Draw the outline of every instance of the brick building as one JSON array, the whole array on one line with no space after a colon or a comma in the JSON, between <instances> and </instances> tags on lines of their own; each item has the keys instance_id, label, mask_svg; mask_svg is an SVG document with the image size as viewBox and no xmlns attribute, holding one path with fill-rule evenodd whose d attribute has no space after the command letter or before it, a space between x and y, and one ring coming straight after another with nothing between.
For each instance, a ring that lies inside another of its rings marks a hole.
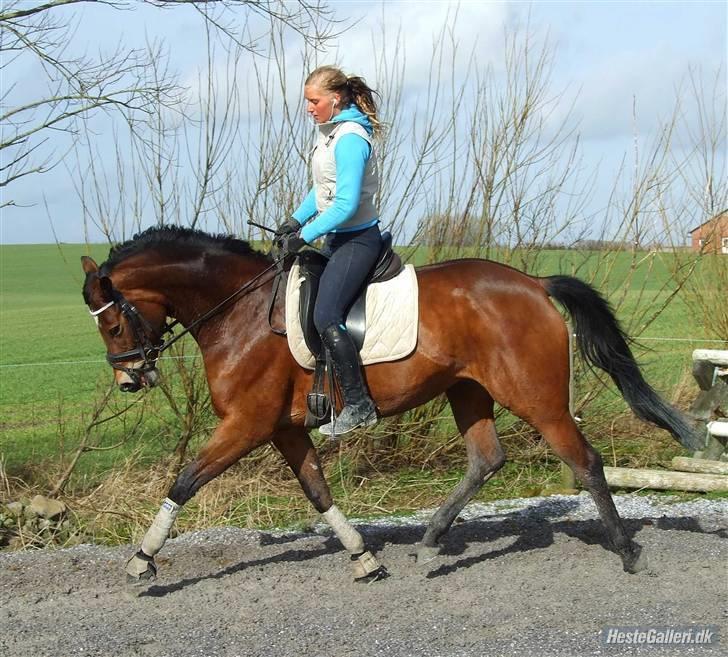
<instances>
[{"instance_id":1,"label":"brick building","mask_svg":"<svg viewBox=\"0 0 728 657\"><path fill-rule=\"evenodd\" d=\"M690 231L692 250L697 252L712 253L720 253L728 255L728 209Z\"/></svg>"}]
</instances>

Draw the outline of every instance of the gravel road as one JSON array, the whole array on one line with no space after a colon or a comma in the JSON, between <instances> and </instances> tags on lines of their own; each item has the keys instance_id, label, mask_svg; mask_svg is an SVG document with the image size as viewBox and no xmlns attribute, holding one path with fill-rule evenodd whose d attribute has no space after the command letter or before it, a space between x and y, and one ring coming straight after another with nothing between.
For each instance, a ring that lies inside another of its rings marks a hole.
<instances>
[{"instance_id":1,"label":"gravel road","mask_svg":"<svg viewBox=\"0 0 728 657\"><path fill-rule=\"evenodd\" d=\"M623 573L618 555L605 550L602 527L590 498L585 494L469 505L445 540L443 554L432 563L417 566L412 557L430 512L397 521L391 519L355 523L391 573L388 579L371 584L352 583L347 555L324 525L311 533L267 532L230 528L188 533L168 542L158 559L159 579L146 589L128 589L123 581L123 565L133 546L110 548L86 545L68 549L0 554L0 655L4 657L87 656L212 657L252 656L295 657L513 656L728 655L727 569L728 500L676 502L674 498L625 496L615 497L622 518L651 561L649 570L635 575ZM648 646L604 645L599 634L606 626L712 626L718 642L708 646Z\"/></svg>"}]
</instances>

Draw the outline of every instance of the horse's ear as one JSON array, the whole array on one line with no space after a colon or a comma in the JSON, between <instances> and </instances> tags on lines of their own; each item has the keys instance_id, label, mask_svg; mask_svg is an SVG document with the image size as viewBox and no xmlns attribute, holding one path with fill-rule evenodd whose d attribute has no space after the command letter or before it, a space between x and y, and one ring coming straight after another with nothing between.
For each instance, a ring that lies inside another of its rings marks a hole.
<instances>
[{"instance_id":1,"label":"horse's ear","mask_svg":"<svg viewBox=\"0 0 728 657\"><path fill-rule=\"evenodd\" d=\"M113 300L113 292L112 294L113 285L111 279L107 276L99 276L99 282L101 291L105 300L109 301Z\"/></svg>"},{"instance_id":2,"label":"horse's ear","mask_svg":"<svg viewBox=\"0 0 728 657\"><path fill-rule=\"evenodd\" d=\"M96 262L90 257L86 256L81 256L82 267L83 271L87 274L98 273L98 266Z\"/></svg>"}]
</instances>

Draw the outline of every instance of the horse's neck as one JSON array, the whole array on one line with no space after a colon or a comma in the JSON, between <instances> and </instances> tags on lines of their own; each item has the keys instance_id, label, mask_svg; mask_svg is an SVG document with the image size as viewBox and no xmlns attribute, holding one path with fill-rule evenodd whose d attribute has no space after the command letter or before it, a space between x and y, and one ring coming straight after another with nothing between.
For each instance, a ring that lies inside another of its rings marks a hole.
<instances>
[{"instance_id":1,"label":"horse's neck","mask_svg":"<svg viewBox=\"0 0 728 657\"><path fill-rule=\"evenodd\" d=\"M232 255L206 257L201 255L171 262L164 262L143 268L135 268L129 272L130 279L127 284L136 289L149 291L159 296L170 314L185 327L192 325L195 321L228 297L265 269L266 263L256 259ZM256 283L251 292L242 295L240 299L227 304L201 326L205 327L217 325L225 320L230 308L238 304L260 303L258 297L265 292ZM257 324L258 317L250 317L250 324Z\"/></svg>"}]
</instances>

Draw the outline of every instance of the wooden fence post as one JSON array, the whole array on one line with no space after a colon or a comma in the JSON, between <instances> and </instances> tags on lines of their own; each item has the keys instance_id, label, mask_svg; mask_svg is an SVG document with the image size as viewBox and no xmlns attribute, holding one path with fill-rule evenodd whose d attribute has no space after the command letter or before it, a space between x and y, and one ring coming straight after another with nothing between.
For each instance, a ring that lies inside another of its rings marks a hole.
<instances>
[{"instance_id":1,"label":"wooden fence post","mask_svg":"<svg viewBox=\"0 0 728 657\"><path fill-rule=\"evenodd\" d=\"M728 350L697 349L693 353L693 375L700 389L699 393L690 410L693 418L706 424L706 444L703 450L695 452L694 457L712 460L720 460L724 456L728 442L728 422L721 418L728 410Z\"/></svg>"}]
</instances>

